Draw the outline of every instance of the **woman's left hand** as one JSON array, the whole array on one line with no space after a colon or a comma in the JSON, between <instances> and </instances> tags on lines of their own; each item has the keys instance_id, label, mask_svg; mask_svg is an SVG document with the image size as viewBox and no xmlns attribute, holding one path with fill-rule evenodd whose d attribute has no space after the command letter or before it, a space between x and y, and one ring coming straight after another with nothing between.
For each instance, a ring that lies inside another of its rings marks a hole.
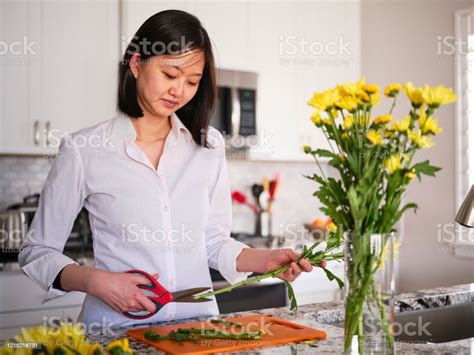
<instances>
[{"instance_id":1,"label":"woman's left hand","mask_svg":"<svg viewBox=\"0 0 474 355\"><path fill-rule=\"evenodd\" d=\"M237 271L242 272L250 272L266 273L274 270L289 264L290 266L288 270L278 275L277 277L288 282L293 282L303 272L312 272L313 267L307 259L302 259L299 261L299 265L295 262L299 257L300 255L290 248L282 249L266 249L244 248L238 257L236 263ZM318 265L324 268L327 262L323 261Z\"/></svg>"},{"instance_id":2,"label":"woman's left hand","mask_svg":"<svg viewBox=\"0 0 474 355\"><path fill-rule=\"evenodd\" d=\"M301 275L302 272L312 272L313 267L307 259L301 259L299 262L300 267L296 262L300 255L293 250L289 248L283 249L270 250L268 254L265 266L267 270L266 272L271 271L285 265L291 264L290 265L289 269L282 273L277 276L279 278L283 280L288 282L292 282Z\"/></svg>"}]
</instances>

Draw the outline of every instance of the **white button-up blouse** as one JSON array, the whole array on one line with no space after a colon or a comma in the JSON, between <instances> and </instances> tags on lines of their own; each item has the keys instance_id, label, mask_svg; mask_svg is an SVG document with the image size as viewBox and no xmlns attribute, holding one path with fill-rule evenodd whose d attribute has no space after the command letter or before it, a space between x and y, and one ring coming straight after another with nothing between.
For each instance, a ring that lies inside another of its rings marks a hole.
<instances>
[{"instance_id":1,"label":"white button-up blouse","mask_svg":"<svg viewBox=\"0 0 474 355\"><path fill-rule=\"evenodd\" d=\"M159 282L171 292L194 287L213 287L208 267L219 270L226 280L232 284L246 279L250 273L236 271L236 259L242 249L248 246L231 238L231 199L223 136L211 126L207 137L214 148L206 149L195 144L189 131L174 113L171 117L171 129L165 141L159 165L156 170L143 151L135 144L136 133L129 116L118 114L114 118L89 128L83 129L61 139L59 150L42 190L37 210L27 235L20 249L19 260L23 272L47 292L42 303L67 293L52 287L53 281L64 266L76 262L62 253L76 217L83 206L88 210L93 239L94 257L97 268L113 272L124 272L131 269L141 269L151 274L159 273ZM93 322L113 327L175 319L220 314L214 296L211 302L193 303L169 303L151 318L144 320L132 320L120 314L96 297L86 295L78 321L88 325Z\"/></svg>"}]
</instances>

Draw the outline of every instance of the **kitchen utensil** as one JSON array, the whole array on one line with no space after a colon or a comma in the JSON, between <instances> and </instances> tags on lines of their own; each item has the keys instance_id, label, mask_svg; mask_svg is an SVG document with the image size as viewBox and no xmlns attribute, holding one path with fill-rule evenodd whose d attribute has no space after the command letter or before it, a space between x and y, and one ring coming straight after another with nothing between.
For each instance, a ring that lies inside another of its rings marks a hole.
<instances>
[{"instance_id":1,"label":"kitchen utensil","mask_svg":"<svg viewBox=\"0 0 474 355\"><path fill-rule=\"evenodd\" d=\"M252 195L254 196L256 203L258 207L258 211L261 211L262 209L259 198L263 191L264 191L264 187L260 184L253 184L252 187Z\"/></svg>"},{"instance_id":2,"label":"kitchen utensil","mask_svg":"<svg viewBox=\"0 0 474 355\"><path fill-rule=\"evenodd\" d=\"M142 270L129 270L127 273L139 274L146 277L150 282L149 286L141 284L136 286L139 288L145 290L149 294L145 294L156 306L155 311L151 313L146 311L144 312L124 312L123 314L128 317L134 319L146 319L157 313L165 304L172 302L207 302L213 300L209 298L195 299L191 296L200 293L209 289L209 287L199 287L187 289L171 293L158 282L153 276ZM150 292L155 295L149 295Z\"/></svg>"},{"instance_id":3,"label":"kitchen utensil","mask_svg":"<svg viewBox=\"0 0 474 355\"><path fill-rule=\"evenodd\" d=\"M220 331L237 332L244 330L239 327L228 328L224 325L218 324L214 324L209 321L194 322L128 330L126 334L134 338L169 354L188 354L219 353L238 350L274 346L289 343L315 339L319 340L326 339L327 335L322 331L276 318L259 314L229 318L225 318L225 321L243 323L246 331L261 329L267 332L258 340L232 339L206 339L202 341L193 342L189 341L178 342L174 340L167 340L153 341L144 338L144 331L152 331L162 336L166 335L172 330L176 330L180 328L216 329Z\"/></svg>"},{"instance_id":4,"label":"kitchen utensil","mask_svg":"<svg viewBox=\"0 0 474 355\"><path fill-rule=\"evenodd\" d=\"M269 192L269 186L270 182L268 178L266 177L262 179L262 186L264 187L264 191Z\"/></svg>"},{"instance_id":5,"label":"kitchen utensil","mask_svg":"<svg viewBox=\"0 0 474 355\"><path fill-rule=\"evenodd\" d=\"M232 200L237 202L238 203L243 204L251 208L254 213L258 213L257 208L253 205L247 201L247 197L241 192L239 191L235 191L233 192L232 193Z\"/></svg>"},{"instance_id":6,"label":"kitchen utensil","mask_svg":"<svg viewBox=\"0 0 474 355\"><path fill-rule=\"evenodd\" d=\"M269 196L269 201L267 209L268 212L271 212L273 201L275 200L276 194L279 188L280 182L279 175L276 175L275 179L271 180L270 183L269 188L269 192L270 198Z\"/></svg>"}]
</instances>

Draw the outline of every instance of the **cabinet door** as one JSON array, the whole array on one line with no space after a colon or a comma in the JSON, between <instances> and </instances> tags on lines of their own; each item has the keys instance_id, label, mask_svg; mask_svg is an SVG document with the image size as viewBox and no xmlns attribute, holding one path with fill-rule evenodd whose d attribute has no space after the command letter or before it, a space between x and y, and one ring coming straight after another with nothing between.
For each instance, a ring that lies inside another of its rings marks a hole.
<instances>
[{"instance_id":1,"label":"cabinet door","mask_svg":"<svg viewBox=\"0 0 474 355\"><path fill-rule=\"evenodd\" d=\"M33 147L33 126L30 121L30 107L28 103L30 95L29 86L30 79L29 64L35 57L33 53L24 49L24 43L29 43L29 3L25 1L0 1L0 123L0 151L11 149L23 150Z\"/></svg>"},{"instance_id":2,"label":"cabinet door","mask_svg":"<svg viewBox=\"0 0 474 355\"><path fill-rule=\"evenodd\" d=\"M103 0L98 2L80 1L59 2L55 1L43 1L39 10L41 18L40 70L35 73L41 86L38 94L40 99L41 119L44 126L49 125L49 146L58 147L60 138L64 135L109 119L115 114L115 105L116 83L120 55L119 10L117 0Z\"/></svg>"},{"instance_id":3,"label":"cabinet door","mask_svg":"<svg viewBox=\"0 0 474 355\"><path fill-rule=\"evenodd\" d=\"M197 16L207 31L213 44L213 48L216 66L220 68L239 70L251 70L255 54L249 51L249 46L251 42L250 21L250 1L228 2L203 2L197 1L189 11Z\"/></svg>"}]
</instances>

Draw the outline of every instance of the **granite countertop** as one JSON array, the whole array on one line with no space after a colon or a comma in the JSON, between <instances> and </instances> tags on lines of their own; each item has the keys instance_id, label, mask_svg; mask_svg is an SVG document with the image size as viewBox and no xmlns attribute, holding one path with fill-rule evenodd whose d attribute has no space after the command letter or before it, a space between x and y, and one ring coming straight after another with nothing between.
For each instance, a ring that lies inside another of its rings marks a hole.
<instances>
[{"instance_id":1,"label":"granite countertop","mask_svg":"<svg viewBox=\"0 0 474 355\"><path fill-rule=\"evenodd\" d=\"M229 317L253 314L262 314L276 317L321 330L327 333L327 339L313 344L293 343L268 348L252 349L245 352L240 351L237 353L258 354L267 354L272 353L291 354L338 353L342 353L343 329L335 324L343 322L343 302L326 302L299 306L297 311L290 311L288 306L263 310L225 314L220 317ZM396 296L396 312L403 312L422 309L440 307L456 304L474 302L474 284L467 284L458 286L438 288L402 294ZM397 342L396 347L397 351L404 354L411 353L442 354L470 354L474 346L474 338L438 344L412 344ZM105 344L115 339L122 338L128 329L198 321L204 321L215 317L200 317L154 324L142 325L125 329L115 329L106 333L91 333L87 335L90 341ZM139 354L159 354L159 351L143 343L130 339L130 347Z\"/></svg>"}]
</instances>

